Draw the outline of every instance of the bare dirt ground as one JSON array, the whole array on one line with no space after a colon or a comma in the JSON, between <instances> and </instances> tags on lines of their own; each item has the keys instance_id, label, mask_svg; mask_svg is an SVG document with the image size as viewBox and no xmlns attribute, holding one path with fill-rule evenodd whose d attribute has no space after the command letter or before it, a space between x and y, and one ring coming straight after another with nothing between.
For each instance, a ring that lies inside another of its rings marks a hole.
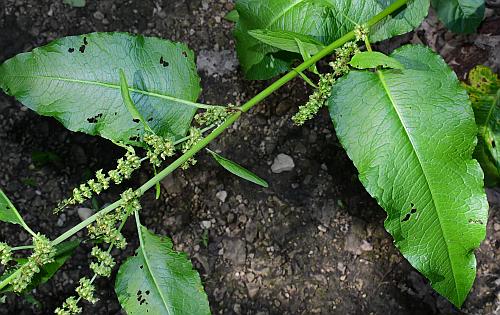
<instances>
[{"instance_id":1,"label":"bare dirt ground","mask_svg":"<svg viewBox=\"0 0 500 315\"><path fill-rule=\"evenodd\" d=\"M326 111L302 128L294 126L289 119L299 105L305 103L309 90L297 79L253 110L210 147L250 168L270 182L270 189L261 189L229 175L204 154L200 154L198 165L186 172L177 171L162 183L163 193L158 201L150 192L143 200L143 223L155 232L172 236L178 250L186 251L203 277L213 314L500 314L500 272L497 261L500 250L500 192L488 190L491 206L487 238L478 251L478 276L472 292L461 311L433 292L426 280L411 267L393 246L391 237L383 229L384 212L366 192L358 180L355 169L336 139L332 124ZM196 52L204 89L202 101L215 104L243 102L266 86L267 82L249 82L242 79L235 54L231 25L222 17L234 7L231 0L164 0L134 1L88 0L86 8L73 8L58 1L38 0L1 0L0 5L0 62L20 52L29 50L59 37L96 31L125 31L185 42ZM69 132L53 119L39 116L0 92L0 184L34 229L54 237L80 221L76 208L54 217L52 208L89 174L100 168L111 169L122 152L107 141ZM458 36L445 31L432 14L417 31L378 46L388 51L406 42L424 43L440 53L462 78L475 64L486 64L500 71L500 7L497 1L488 1L488 16L478 35ZM89 245L84 245L52 280L32 293L41 305L32 305L21 297L10 296L0 308L0 314L50 314L74 289L79 278L88 274ZM122 314L110 280L98 280L100 303L85 306L83 314ZM29 242L28 235L14 226L0 225L0 239L16 245ZM271 172L271 164L280 153L293 158L294 166L291 171L275 174ZM125 232L130 242L127 251L117 254L120 262L137 247L134 229L131 225ZM101 205L115 200L121 190L115 189L99 198ZM136 186L151 176L151 170L144 169L130 184ZM32 157L34 152L50 153L52 158L45 161Z\"/></svg>"}]
</instances>

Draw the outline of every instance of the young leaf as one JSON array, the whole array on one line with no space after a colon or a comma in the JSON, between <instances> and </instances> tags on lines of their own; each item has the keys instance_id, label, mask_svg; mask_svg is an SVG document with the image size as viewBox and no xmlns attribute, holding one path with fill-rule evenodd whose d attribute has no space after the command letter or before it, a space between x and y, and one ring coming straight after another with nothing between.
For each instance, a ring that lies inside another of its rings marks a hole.
<instances>
[{"instance_id":1,"label":"young leaf","mask_svg":"<svg viewBox=\"0 0 500 315\"><path fill-rule=\"evenodd\" d=\"M115 290L121 305L129 315L158 314L201 314L210 314L208 299L198 274L193 268L186 254L177 252L172 249L173 245L171 239L167 237L160 237L149 231L144 227L140 225L140 247L137 251L135 256L128 258L118 271L115 286Z\"/></svg>"},{"instance_id":2,"label":"young leaf","mask_svg":"<svg viewBox=\"0 0 500 315\"><path fill-rule=\"evenodd\" d=\"M370 51L366 51L355 54L349 63L349 64L355 68L360 69L367 69L381 67L387 68L400 69L400 70L404 69L403 65L397 60L384 54L380 52Z\"/></svg>"},{"instance_id":3,"label":"young leaf","mask_svg":"<svg viewBox=\"0 0 500 315\"><path fill-rule=\"evenodd\" d=\"M54 262L47 264L40 268L40 272L36 274L32 279L30 284L23 292L28 292L32 290L42 284L50 280L55 274L65 263L73 254L76 249L80 244L80 240L75 240L62 243L56 246L56 254L54 258ZM0 291L0 293L11 292L13 287L9 285ZM27 262L27 259L17 259L17 262L21 265Z\"/></svg>"},{"instance_id":4,"label":"young leaf","mask_svg":"<svg viewBox=\"0 0 500 315\"><path fill-rule=\"evenodd\" d=\"M393 236L397 247L413 266L429 279L433 288L458 307L462 305L474 281L476 262L474 251L485 237L488 214L488 205L482 182L483 175L479 164L472 158L477 130L467 94L459 84L456 76L442 59L426 47L409 45L396 50L391 56L405 65L405 70L352 71L333 86L329 107L338 138L359 171L359 178L367 190L388 213L384 228Z\"/></svg>"},{"instance_id":5,"label":"young leaf","mask_svg":"<svg viewBox=\"0 0 500 315\"><path fill-rule=\"evenodd\" d=\"M86 4L86 0L63 0L64 3L74 7L85 7Z\"/></svg>"},{"instance_id":6,"label":"young leaf","mask_svg":"<svg viewBox=\"0 0 500 315\"><path fill-rule=\"evenodd\" d=\"M208 150L216 161L225 169L231 173L239 177L256 184L263 187L268 188L268 183L256 175L252 172L244 168L238 164L234 162L223 157L215 152Z\"/></svg>"},{"instance_id":7,"label":"young leaf","mask_svg":"<svg viewBox=\"0 0 500 315\"><path fill-rule=\"evenodd\" d=\"M283 41L283 34L299 34L308 38L313 38L323 45L327 45L354 29L356 25L364 23L394 2L390 0L363 0L362 4L357 1L297 0L292 1L288 0L263 1L259 0L237 0L236 5L239 15L239 19L234 32L237 42L238 57L247 77L251 79L267 79L289 69L295 54L282 54L292 47L293 42ZM373 42L384 40L410 31L419 25L428 13L430 0L414 0L409 2L405 9L385 18L371 30L370 39ZM274 35L263 41L266 34ZM251 35L263 35L258 39ZM286 49L282 48L286 42ZM281 34L281 38L276 37Z\"/></svg>"},{"instance_id":8,"label":"young leaf","mask_svg":"<svg viewBox=\"0 0 500 315\"><path fill-rule=\"evenodd\" d=\"M450 30L457 33L474 33L484 18L485 12L485 0L432 0L432 5L435 9L440 19L446 26Z\"/></svg>"},{"instance_id":9,"label":"young leaf","mask_svg":"<svg viewBox=\"0 0 500 315\"><path fill-rule=\"evenodd\" d=\"M313 55L317 53L322 50L325 46L314 38L310 36L298 33L291 32L285 31L275 31L258 29L256 30L252 30L248 32L251 36L264 43L271 46L287 51L297 53L301 53L300 48L297 44L297 40L299 40L309 55Z\"/></svg>"},{"instance_id":10,"label":"young leaf","mask_svg":"<svg viewBox=\"0 0 500 315\"><path fill-rule=\"evenodd\" d=\"M138 145L144 128L138 128L138 122L134 122L121 97L118 70L125 69L125 76L132 81L131 97L140 113L147 121L156 134L162 136L173 135L180 138L186 134L197 108L192 102L197 100L201 90L192 52L184 45L157 38L130 35L125 33L93 33L84 35L61 38L43 47L35 48L32 52L20 54L0 65L0 87L8 94L13 96L30 108L42 115L54 117L69 129L103 137L118 142Z\"/></svg>"},{"instance_id":11,"label":"young leaf","mask_svg":"<svg viewBox=\"0 0 500 315\"><path fill-rule=\"evenodd\" d=\"M142 115L141 115L133 101L130 95L130 92L127 80L123 69L119 69L120 83L120 89L123 100L129 112L134 120L140 121L143 125L145 130L154 133L154 132L150 127Z\"/></svg>"},{"instance_id":12,"label":"young leaf","mask_svg":"<svg viewBox=\"0 0 500 315\"><path fill-rule=\"evenodd\" d=\"M15 207L9 199L0 188L0 221L19 225L26 229L31 235L35 233L30 229L21 216Z\"/></svg>"},{"instance_id":13,"label":"young leaf","mask_svg":"<svg viewBox=\"0 0 500 315\"><path fill-rule=\"evenodd\" d=\"M478 143L475 150L474 155L481 165L485 174L485 184L488 186L495 186L500 184L500 87L500 79L492 70L484 66L478 66L469 72L469 81L470 85L465 85L470 97L476 120L478 127Z\"/></svg>"},{"instance_id":14,"label":"young leaf","mask_svg":"<svg viewBox=\"0 0 500 315\"><path fill-rule=\"evenodd\" d=\"M226 14L226 16L224 18L229 21L234 23L238 22L239 18L239 15L237 10L233 10Z\"/></svg>"}]
</instances>

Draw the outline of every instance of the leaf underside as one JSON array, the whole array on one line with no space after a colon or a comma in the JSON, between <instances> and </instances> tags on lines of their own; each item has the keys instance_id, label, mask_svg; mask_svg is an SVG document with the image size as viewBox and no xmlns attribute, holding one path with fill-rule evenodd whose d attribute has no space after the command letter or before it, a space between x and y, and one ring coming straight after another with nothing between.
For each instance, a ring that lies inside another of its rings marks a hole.
<instances>
[{"instance_id":1,"label":"leaf underside","mask_svg":"<svg viewBox=\"0 0 500 315\"><path fill-rule=\"evenodd\" d=\"M236 5L239 15L239 19L234 31L237 42L238 57L248 79L267 79L277 75L289 69L293 60L300 58L299 54L284 51L282 47L277 47L261 41L249 34L249 30L270 31L277 32L281 31L292 32L313 38L323 45L327 45L354 29L355 25L364 23L390 5L394 1L386 0L341 0L337 1L327 0L277 0L273 1L251 0L237 0ZM370 37L371 42L384 40L410 31L417 27L428 13L430 0L414 0L409 3L406 9L394 15L386 18L373 27Z\"/></svg>"},{"instance_id":2,"label":"leaf underside","mask_svg":"<svg viewBox=\"0 0 500 315\"><path fill-rule=\"evenodd\" d=\"M209 151L215 160L225 169L231 173L241 178L268 189L269 186L267 182L258 176L254 173L250 171L238 164L210 150Z\"/></svg>"},{"instance_id":3,"label":"leaf underside","mask_svg":"<svg viewBox=\"0 0 500 315\"><path fill-rule=\"evenodd\" d=\"M469 72L469 85L465 85L471 99L477 125L478 125L478 143L475 150L474 155L481 165L485 174L485 184L488 186L495 186L500 184L500 79L492 70L484 66L478 66Z\"/></svg>"},{"instance_id":4,"label":"leaf underside","mask_svg":"<svg viewBox=\"0 0 500 315\"><path fill-rule=\"evenodd\" d=\"M172 241L167 237L159 237L141 226L142 246L137 250L136 255L128 259L119 269L115 285L115 290L121 305L129 315L160 314L176 315L183 314L189 315L194 314L210 314L208 299L198 274L193 268L186 254L177 252L172 249Z\"/></svg>"},{"instance_id":5,"label":"leaf underside","mask_svg":"<svg viewBox=\"0 0 500 315\"><path fill-rule=\"evenodd\" d=\"M83 132L123 143L140 145L144 128L139 122L135 122L123 102L120 91L119 69L125 69L125 75L130 81L131 96L139 111L156 133L162 136L170 135L179 138L186 134L196 110L193 106L181 102L184 101L196 101L201 90L192 52L184 45L157 38L130 35L125 33L92 33L84 35L67 37L56 40L45 46L36 48L31 52L17 55L0 65L0 86L4 91L41 115L54 117L70 130Z\"/></svg>"},{"instance_id":6,"label":"leaf underside","mask_svg":"<svg viewBox=\"0 0 500 315\"><path fill-rule=\"evenodd\" d=\"M488 206L482 182L483 176L480 166L472 157L477 131L470 103L456 76L440 57L427 48L419 46L404 46L390 55L405 66L406 70L353 71L334 85L329 107L338 137L358 170L360 179L367 190L388 213L384 226L394 238L395 245L412 265L430 280L432 287L458 307L463 303L474 281L476 262L474 251L485 237Z\"/></svg>"}]
</instances>

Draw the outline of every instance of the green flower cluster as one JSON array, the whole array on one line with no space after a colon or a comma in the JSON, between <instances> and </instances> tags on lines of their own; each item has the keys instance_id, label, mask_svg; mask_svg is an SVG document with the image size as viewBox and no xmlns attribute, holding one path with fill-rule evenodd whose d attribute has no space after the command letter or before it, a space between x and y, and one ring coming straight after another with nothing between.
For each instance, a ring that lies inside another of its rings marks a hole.
<instances>
[{"instance_id":1,"label":"green flower cluster","mask_svg":"<svg viewBox=\"0 0 500 315\"><path fill-rule=\"evenodd\" d=\"M110 253L102 250L97 246L92 249L91 255L97 259L97 262L91 262L90 267L96 275L107 277L111 276L111 272L116 263Z\"/></svg>"},{"instance_id":2,"label":"green flower cluster","mask_svg":"<svg viewBox=\"0 0 500 315\"><path fill-rule=\"evenodd\" d=\"M25 264L21 266L20 271L17 276L13 279L11 283L13 287L13 291L18 293L21 292L28 287L34 275L40 272L40 267L53 262L56 251L50 240L45 236L38 233L33 239L33 243L34 247L32 255L28 259L28 260Z\"/></svg>"},{"instance_id":3,"label":"green flower cluster","mask_svg":"<svg viewBox=\"0 0 500 315\"><path fill-rule=\"evenodd\" d=\"M337 78L342 76L346 74L350 71L349 64L350 60L355 54L360 52L358 45L354 42L348 42L342 47L335 50L335 61L328 63L333 69L333 75Z\"/></svg>"},{"instance_id":4,"label":"green flower cluster","mask_svg":"<svg viewBox=\"0 0 500 315\"><path fill-rule=\"evenodd\" d=\"M0 264L5 265L7 265L12 259L12 249L8 244L1 242L0 243Z\"/></svg>"},{"instance_id":5,"label":"green flower cluster","mask_svg":"<svg viewBox=\"0 0 500 315\"><path fill-rule=\"evenodd\" d=\"M122 193L121 198L122 204L112 213L101 215L99 215L94 224L88 226L87 228L90 236L94 239L102 238L103 241L108 244L112 244L120 249L124 249L128 243L117 227L118 223L122 222L127 219L129 215L135 211L141 210L141 205L138 199L139 198L138 194L131 189L129 189Z\"/></svg>"},{"instance_id":6,"label":"green flower cluster","mask_svg":"<svg viewBox=\"0 0 500 315\"><path fill-rule=\"evenodd\" d=\"M307 121L315 117L315 116L322 107L325 106L326 102L330 95L332 86L335 81L333 74L328 73L326 74L320 74L319 77L318 88L309 97L309 101L305 105L299 106L299 111L292 118L293 122L298 126L302 125Z\"/></svg>"},{"instance_id":7,"label":"green flower cluster","mask_svg":"<svg viewBox=\"0 0 500 315\"><path fill-rule=\"evenodd\" d=\"M357 25L354 30L355 38L356 36L356 41L364 41L368 39L369 32L369 28L368 25L364 24L360 24L362 25Z\"/></svg>"},{"instance_id":8,"label":"green flower cluster","mask_svg":"<svg viewBox=\"0 0 500 315\"><path fill-rule=\"evenodd\" d=\"M79 297L93 304L95 304L99 299L95 298L94 294L95 290L95 286L92 283L88 278L83 278L79 280L79 285L76 289L77 294L78 293Z\"/></svg>"},{"instance_id":9,"label":"green flower cluster","mask_svg":"<svg viewBox=\"0 0 500 315\"><path fill-rule=\"evenodd\" d=\"M125 179L129 179L134 171L140 167L141 163L139 158L132 147L127 147L128 151L125 156L117 161L117 168L108 172L107 176L104 174L102 169L97 171L95 175L95 179L90 179L87 183L83 183L78 187L73 189L73 196L60 202L55 211L56 213L62 211L66 206L80 204L91 198L94 193L99 194L110 187L110 182L114 182L116 184L120 184Z\"/></svg>"},{"instance_id":10,"label":"green flower cluster","mask_svg":"<svg viewBox=\"0 0 500 315\"><path fill-rule=\"evenodd\" d=\"M78 300L74 297L70 297L66 299L66 300L63 304L62 308L58 308L55 310L55 314L58 315L71 315L80 314L82 310L82 308L78 306Z\"/></svg>"},{"instance_id":11,"label":"green flower cluster","mask_svg":"<svg viewBox=\"0 0 500 315\"><path fill-rule=\"evenodd\" d=\"M152 164L156 166L160 166L161 162L167 158L173 156L175 153L175 145L171 139L161 137L155 134L148 134L144 136L144 140L150 148L147 152L147 156Z\"/></svg>"},{"instance_id":12,"label":"green flower cluster","mask_svg":"<svg viewBox=\"0 0 500 315\"><path fill-rule=\"evenodd\" d=\"M204 112L202 113L198 113L194 118L197 123L202 126L209 126L214 124L219 125L229 116L231 107L222 107L219 106L215 107L209 108Z\"/></svg>"},{"instance_id":13,"label":"green flower cluster","mask_svg":"<svg viewBox=\"0 0 500 315\"><path fill-rule=\"evenodd\" d=\"M189 135L187 140L182 144L182 152L184 153L186 152L199 142L199 141L203 139L203 135L200 129L199 129L195 127L191 127L189 131ZM181 166L182 169L185 170L189 168L191 166L196 164L197 160L196 159L192 157Z\"/></svg>"},{"instance_id":14,"label":"green flower cluster","mask_svg":"<svg viewBox=\"0 0 500 315\"><path fill-rule=\"evenodd\" d=\"M335 50L335 61L328 63L333 69L333 73L320 74L319 77L318 87L309 98L308 102L305 105L299 106L299 111L291 118L296 125L301 126L307 121L315 117L321 108L326 105L328 99L331 95L332 87L337 78L342 76L348 73L350 69L349 66L349 62L354 54L359 53L359 47L353 42L348 42L342 47Z\"/></svg>"}]
</instances>

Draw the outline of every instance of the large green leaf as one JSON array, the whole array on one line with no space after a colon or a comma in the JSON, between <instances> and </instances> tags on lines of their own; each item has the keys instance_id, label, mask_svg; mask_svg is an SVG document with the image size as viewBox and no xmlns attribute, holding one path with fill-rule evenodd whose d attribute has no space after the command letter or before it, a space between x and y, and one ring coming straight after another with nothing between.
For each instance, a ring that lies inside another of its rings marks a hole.
<instances>
[{"instance_id":1,"label":"large green leaf","mask_svg":"<svg viewBox=\"0 0 500 315\"><path fill-rule=\"evenodd\" d=\"M432 5L435 9L441 21L445 24L447 28L454 32L461 33L474 33L483 19L485 14L485 0L432 0Z\"/></svg>"},{"instance_id":2,"label":"large green leaf","mask_svg":"<svg viewBox=\"0 0 500 315\"><path fill-rule=\"evenodd\" d=\"M405 66L405 70L353 71L334 85L329 107L338 137L357 168L361 182L388 214L385 224L386 229L393 237L397 247L413 266L429 279L433 288L457 306L463 303L474 281L476 262L474 251L485 237L488 206L482 182L483 176L480 166L472 157L477 131L472 110L466 92L460 85L456 76L441 58L429 49L421 46L405 46L390 55Z\"/></svg>"},{"instance_id":3,"label":"large green leaf","mask_svg":"<svg viewBox=\"0 0 500 315\"><path fill-rule=\"evenodd\" d=\"M387 0L277 0L272 1L252 0L237 0L236 5L239 15L239 19L235 29L235 36L237 40L237 49L240 62L248 79L267 79L289 69L291 62L301 56L297 54L280 54L281 50L262 41L249 34L250 30L257 30L261 33L265 31L283 31L295 33L310 37L322 44L327 45L354 29L355 25L364 23L395 1ZM404 10L386 18L374 27L370 36L371 41L379 41L408 32L418 26L427 14L430 0L412 0Z\"/></svg>"},{"instance_id":4,"label":"large green leaf","mask_svg":"<svg viewBox=\"0 0 500 315\"><path fill-rule=\"evenodd\" d=\"M495 186L500 184L500 80L496 74L490 69L484 66L478 66L470 72L468 77L470 85L465 85L471 99L476 121L479 128L478 133L478 142L474 154L480 163L485 174L485 184L489 186Z\"/></svg>"},{"instance_id":5,"label":"large green leaf","mask_svg":"<svg viewBox=\"0 0 500 315\"><path fill-rule=\"evenodd\" d=\"M139 111L156 133L163 136L170 134L180 138L185 135L197 108L191 102L196 101L201 90L195 67L193 53L184 45L157 38L130 35L125 33L93 33L84 35L61 38L45 46L35 49L31 52L20 54L0 65L0 87L8 94L14 96L25 105L42 115L53 116L64 124L68 129L87 133L126 143L137 144L144 130L143 126L133 119L123 102L120 92L120 82L119 69L124 69L126 78L130 81L132 98Z\"/></svg>"},{"instance_id":6,"label":"large green leaf","mask_svg":"<svg viewBox=\"0 0 500 315\"><path fill-rule=\"evenodd\" d=\"M168 314L173 315L184 314L188 315L195 314L210 314L208 299L198 274L193 268L186 254L177 252L172 249L173 244L169 237L158 237L141 225L139 235L141 245L134 256L128 259L119 269L115 285L115 291L122 306L129 315L158 314Z\"/></svg>"}]
</instances>

